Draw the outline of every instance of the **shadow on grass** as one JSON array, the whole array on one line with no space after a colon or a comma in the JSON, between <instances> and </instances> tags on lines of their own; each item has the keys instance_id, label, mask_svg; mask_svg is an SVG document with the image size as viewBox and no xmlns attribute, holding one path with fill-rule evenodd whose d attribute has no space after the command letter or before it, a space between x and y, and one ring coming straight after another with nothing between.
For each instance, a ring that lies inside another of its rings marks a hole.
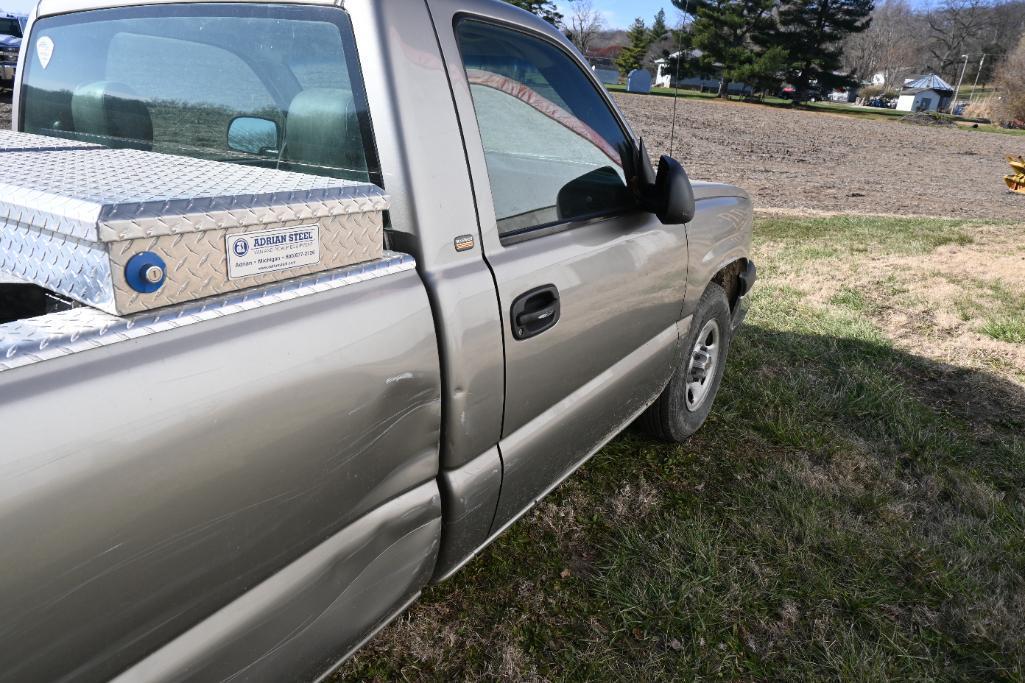
<instances>
[{"instance_id":1,"label":"shadow on grass","mask_svg":"<svg viewBox=\"0 0 1025 683\"><path fill-rule=\"evenodd\" d=\"M1022 507L1025 461L1021 387L994 375L955 368L897 351L884 342L800 329L784 331L751 324L736 338L718 404L705 428L685 445L661 445L631 430L614 441L453 580L429 589L419 605L370 644L340 675L347 678L525 678L623 680L851 678L1020 679L1025 671L1025 518Z\"/></svg>"}]
</instances>

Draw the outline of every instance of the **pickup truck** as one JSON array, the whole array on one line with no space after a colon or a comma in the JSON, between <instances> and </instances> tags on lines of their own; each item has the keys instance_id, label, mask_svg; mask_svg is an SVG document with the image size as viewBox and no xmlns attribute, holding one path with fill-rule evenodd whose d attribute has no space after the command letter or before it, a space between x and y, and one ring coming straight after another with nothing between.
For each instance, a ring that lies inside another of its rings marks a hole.
<instances>
[{"instance_id":1,"label":"pickup truck","mask_svg":"<svg viewBox=\"0 0 1025 683\"><path fill-rule=\"evenodd\" d=\"M680 442L699 429L713 404L734 332L744 315L756 272L750 257L752 205L744 191L730 185L689 181L680 163L662 156L655 170L641 142L577 51L549 24L506 3L489 0L303 0L291 3L42 0L30 17L12 102L14 131L108 149L192 163L198 159L359 181L387 193L382 257L334 272L327 285L297 285L119 315L69 305L42 287L14 282L0 286L0 535L4 549L0 585L0 681L310 680L326 676L431 583L445 580L624 428L635 422L657 438Z\"/></svg>"},{"instance_id":2,"label":"pickup truck","mask_svg":"<svg viewBox=\"0 0 1025 683\"><path fill-rule=\"evenodd\" d=\"M25 18L19 15L0 13L0 88L9 88L13 86L17 62L21 44Z\"/></svg>"}]
</instances>

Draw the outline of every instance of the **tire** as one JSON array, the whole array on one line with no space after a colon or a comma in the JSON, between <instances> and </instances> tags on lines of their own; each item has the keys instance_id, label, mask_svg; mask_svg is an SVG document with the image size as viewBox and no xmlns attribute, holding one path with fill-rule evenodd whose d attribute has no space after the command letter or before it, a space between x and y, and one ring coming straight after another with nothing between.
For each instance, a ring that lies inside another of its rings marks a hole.
<instances>
[{"instance_id":1,"label":"tire","mask_svg":"<svg viewBox=\"0 0 1025 683\"><path fill-rule=\"evenodd\" d=\"M705 421L711 409L722 379L731 339L731 314L725 290L717 284L710 283L700 300L687 336L684 341L674 374L660 396L639 418L639 426L651 435L663 441L681 443L698 431Z\"/></svg>"}]
</instances>

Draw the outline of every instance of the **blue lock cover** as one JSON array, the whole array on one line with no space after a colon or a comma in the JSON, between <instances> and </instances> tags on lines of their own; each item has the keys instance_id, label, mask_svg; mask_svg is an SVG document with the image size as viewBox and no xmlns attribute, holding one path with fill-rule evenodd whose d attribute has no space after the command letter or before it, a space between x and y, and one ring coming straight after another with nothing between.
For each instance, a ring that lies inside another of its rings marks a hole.
<instances>
[{"instance_id":1,"label":"blue lock cover","mask_svg":"<svg viewBox=\"0 0 1025 683\"><path fill-rule=\"evenodd\" d=\"M140 293L151 293L157 291L162 285L166 278L166 264L160 256L152 252L147 251L138 253L131 257L125 266L125 279L129 286L134 290ZM159 269L159 278L156 277L157 273L155 269Z\"/></svg>"}]
</instances>

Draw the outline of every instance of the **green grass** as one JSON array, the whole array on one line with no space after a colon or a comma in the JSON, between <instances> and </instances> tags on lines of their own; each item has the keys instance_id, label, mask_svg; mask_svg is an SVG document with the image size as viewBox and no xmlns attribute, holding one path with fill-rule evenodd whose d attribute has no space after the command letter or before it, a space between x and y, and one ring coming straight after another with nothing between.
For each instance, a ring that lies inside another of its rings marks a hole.
<instances>
[{"instance_id":1,"label":"green grass","mask_svg":"<svg viewBox=\"0 0 1025 683\"><path fill-rule=\"evenodd\" d=\"M672 88L658 87L653 87L648 94L660 96L665 96L696 99L716 99L716 93L706 92L701 92L696 90L681 88L678 91ZM615 84L606 84L606 88L612 92L627 92L625 85Z\"/></svg>"},{"instance_id":2,"label":"green grass","mask_svg":"<svg viewBox=\"0 0 1025 683\"><path fill-rule=\"evenodd\" d=\"M858 261L867 269L878 256L927 254L946 244L971 244L973 224L951 221L856 218L761 220L755 229L761 276L747 324L734 342L720 396L706 426L685 445L665 445L631 430L615 440L451 581L428 589L420 603L348 664L339 677L376 680L502 679L507 680L1023 680L1025 673L1025 416L1013 407L1023 390L1002 376L958 368L896 349L873 317L874 303L907 291L910 284L896 275L881 276L873 289L844 285L823 304L784 281L783 275L816 263ZM995 300L1012 293L989 288L975 293Z\"/></svg>"}]
</instances>

